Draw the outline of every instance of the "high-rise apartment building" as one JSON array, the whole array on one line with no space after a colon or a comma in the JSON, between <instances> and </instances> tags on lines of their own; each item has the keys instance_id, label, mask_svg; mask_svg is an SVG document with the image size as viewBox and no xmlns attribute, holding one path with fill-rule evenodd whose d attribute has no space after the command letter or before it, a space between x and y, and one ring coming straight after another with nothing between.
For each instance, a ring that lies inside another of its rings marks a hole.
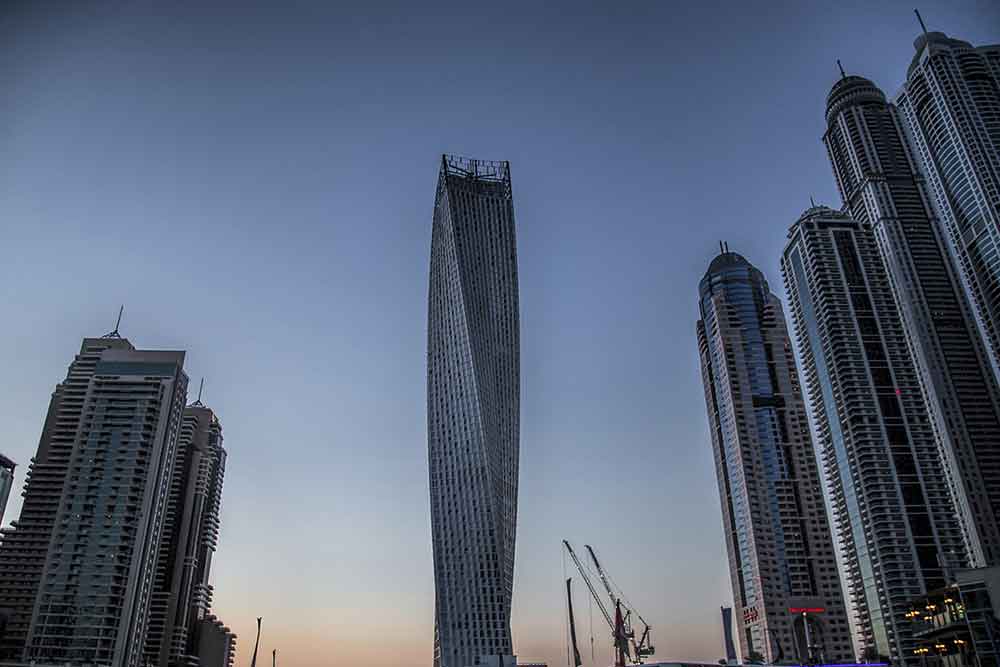
<instances>
[{"instance_id":1,"label":"high-rise apartment building","mask_svg":"<svg viewBox=\"0 0 1000 667\"><path fill-rule=\"evenodd\" d=\"M700 284L700 319L697 326L703 380L720 493L741 652L745 659L756 652L770 662L788 659L803 664L849 662L854 655L848 616L837 570L836 555L790 339L779 299L771 292L763 274L740 255L725 250L713 260Z\"/></svg>"},{"instance_id":2,"label":"high-rise apartment building","mask_svg":"<svg viewBox=\"0 0 1000 667\"><path fill-rule=\"evenodd\" d=\"M56 386L51 399L36 455L28 468L23 493L23 503L19 519L0 533L0 604L7 612L7 622L0 640L0 659L16 660L22 658L44 564L75 443L84 403L95 367L103 352L110 349L134 350L127 340L116 337L84 339L79 353L70 365L65 380Z\"/></svg>"},{"instance_id":3,"label":"high-rise apartment building","mask_svg":"<svg viewBox=\"0 0 1000 667\"><path fill-rule=\"evenodd\" d=\"M917 170L898 118L882 92L868 79L852 76L837 81L828 98L826 144L847 212L873 231L896 305L951 485L953 500L965 535L970 563L977 566L996 563L1000 555L1000 390L972 310L947 247L947 240L937 221L922 177Z\"/></svg>"},{"instance_id":4,"label":"high-rise apartment building","mask_svg":"<svg viewBox=\"0 0 1000 667\"><path fill-rule=\"evenodd\" d=\"M88 663L127 667L140 666L155 566L187 385L183 352L138 350L116 335L98 339L85 339L65 381L56 387L35 459L29 469L20 519L5 533L0 548L0 597L13 609L2 643L8 657L41 663Z\"/></svg>"},{"instance_id":5,"label":"high-rise apartment building","mask_svg":"<svg viewBox=\"0 0 1000 667\"><path fill-rule=\"evenodd\" d=\"M427 407L429 476L436 597L434 667L469 667L492 657L513 655L510 622L513 582L519 459L519 337L518 280L514 217L509 164L443 156L435 201L431 247L428 329Z\"/></svg>"},{"instance_id":6,"label":"high-rise apartment building","mask_svg":"<svg viewBox=\"0 0 1000 667\"><path fill-rule=\"evenodd\" d=\"M2 525L6 507L13 484L16 465L12 460L0 454L0 525Z\"/></svg>"},{"instance_id":7,"label":"high-rise apartment building","mask_svg":"<svg viewBox=\"0 0 1000 667\"><path fill-rule=\"evenodd\" d=\"M872 226L820 205L807 210L793 226L781 261L803 368L844 559L845 573L865 648L878 651L900 665L914 664L913 628L907 602L945 584L953 570L966 564L965 545L921 385L922 379L914 364Z\"/></svg>"},{"instance_id":8,"label":"high-rise apartment building","mask_svg":"<svg viewBox=\"0 0 1000 667\"><path fill-rule=\"evenodd\" d=\"M202 641L212 641L204 624L209 615L213 593L209 579L212 557L217 547L222 490L227 454L223 446L222 426L214 413L199 400L184 410L174 469L169 491L152 598L145 650L145 664L163 667L226 667L225 664L202 664ZM224 628L219 622L212 626Z\"/></svg>"},{"instance_id":9,"label":"high-rise apartment building","mask_svg":"<svg viewBox=\"0 0 1000 667\"><path fill-rule=\"evenodd\" d=\"M984 339L988 342L994 368L1000 370L1000 45L976 47L938 32L922 34L915 42L916 53L908 69L905 84L894 100L912 146L915 159L927 181L936 210L962 274L963 282L971 298Z\"/></svg>"}]
</instances>

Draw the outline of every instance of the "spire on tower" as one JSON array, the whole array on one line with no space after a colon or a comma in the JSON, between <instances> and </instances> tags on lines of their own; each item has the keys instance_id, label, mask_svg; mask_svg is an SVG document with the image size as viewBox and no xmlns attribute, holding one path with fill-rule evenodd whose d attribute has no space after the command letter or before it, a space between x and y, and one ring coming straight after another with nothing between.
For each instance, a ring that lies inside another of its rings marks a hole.
<instances>
[{"instance_id":1,"label":"spire on tower","mask_svg":"<svg viewBox=\"0 0 1000 667\"><path fill-rule=\"evenodd\" d=\"M119 329L122 318L123 313L124 305L121 305L120 309L114 329L110 332L104 335L103 338L121 338L119 333Z\"/></svg>"},{"instance_id":2,"label":"spire on tower","mask_svg":"<svg viewBox=\"0 0 1000 667\"><path fill-rule=\"evenodd\" d=\"M204 378L201 378L198 392L198 396L195 402L192 403L192 406L205 407L201 400L204 386Z\"/></svg>"},{"instance_id":3,"label":"spire on tower","mask_svg":"<svg viewBox=\"0 0 1000 667\"><path fill-rule=\"evenodd\" d=\"M927 28L918 9L914 9L914 12L917 18L922 30L925 36L928 32Z\"/></svg>"},{"instance_id":4,"label":"spire on tower","mask_svg":"<svg viewBox=\"0 0 1000 667\"><path fill-rule=\"evenodd\" d=\"M837 59L837 63L842 79L846 79L846 74L840 59Z\"/></svg>"}]
</instances>

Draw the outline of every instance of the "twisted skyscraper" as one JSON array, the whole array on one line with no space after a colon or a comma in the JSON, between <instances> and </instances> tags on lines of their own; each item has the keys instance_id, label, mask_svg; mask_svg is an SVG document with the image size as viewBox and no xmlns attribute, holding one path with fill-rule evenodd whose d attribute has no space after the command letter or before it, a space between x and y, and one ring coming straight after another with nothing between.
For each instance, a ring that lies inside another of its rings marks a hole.
<instances>
[{"instance_id":1,"label":"twisted skyscraper","mask_svg":"<svg viewBox=\"0 0 1000 667\"><path fill-rule=\"evenodd\" d=\"M519 320L516 245L509 163L443 156L437 189L432 232L428 322L427 410L429 475L436 594L434 667L466 667L483 663L487 656L505 656L504 664L512 662L510 619L513 582L519 455Z\"/></svg>"}]
</instances>

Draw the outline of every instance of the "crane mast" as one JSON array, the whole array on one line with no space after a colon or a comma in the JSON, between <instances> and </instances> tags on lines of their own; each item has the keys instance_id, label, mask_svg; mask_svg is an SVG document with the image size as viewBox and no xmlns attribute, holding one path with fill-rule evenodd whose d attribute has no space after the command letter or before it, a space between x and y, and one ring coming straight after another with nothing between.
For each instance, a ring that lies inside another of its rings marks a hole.
<instances>
[{"instance_id":1,"label":"crane mast","mask_svg":"<svg viewBox=\"0 0 1000 667\"><path fill-rule=\"evenodd\" d=\"M640 665L643 658L650 656L655 652L655 648L649 644L650 638L650 627L639 613L631 608L626 599L624 623L627 639L632 642L632 648ZM585 546L609 597L613 602L625 597L620 592L616 593L612 587L610 582L593 549L589 544ZM644 629L639 641L635 641L635 633L631 626L631 618L633 614L643 624Z\"/></svg>"}]
</instances>

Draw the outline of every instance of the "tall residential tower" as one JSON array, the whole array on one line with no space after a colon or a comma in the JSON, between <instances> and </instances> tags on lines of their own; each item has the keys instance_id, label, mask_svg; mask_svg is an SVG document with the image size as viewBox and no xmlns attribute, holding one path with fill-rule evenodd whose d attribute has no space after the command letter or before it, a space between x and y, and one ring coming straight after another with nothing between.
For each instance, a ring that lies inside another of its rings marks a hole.
<instances>
[{"instance_id":1,"label":"tall residential tower","mask_svg":"<svg viewBox=\"0 0 1000 667\"><path fill-rule=\"evenodd\" d=\"M481 663L488 656L508 656L503 663L510 664L513 651L510 626L517 506L519 443L519 333L518 282L514 217L509 164L443 156L436 193L431 248L427 361L427 411L429 476L436 597L434 667L467 667Z\"/></svg>"},{"instance_id":2,"label":"tall residential tower","mask_svg":"<svg viewBox=\"0 0 1000 667\"><path fill-rule=\"evenodd\" d=\"M700 316L697 326L703 379L717 472L741 650L745 661L754 652L773 662L791 658L802 664L848 662L854 655L847 613L837 569L836 556L790 339L779 299L772 294L762 273L741 256L725 250L713 260L700 284Z\"/></svg>"},{"instance_id":3,"label":"tall residential tower","mask_svg":"<svg viewBox=\"0 0 1000 667\"><path fill-rule=\"evenodd\" d=\"M896 115L882 92L871 81L857 76L844 77L833 86L827 101L825 141L841 195L851 217L872 230L902 326L902 332L912 358L951 487L953 501L963 530L970 564L979 566L1000 563L1000 389L974 316L936 217L923 179L916 167Z\"/></svg>"},{"instance_id":4,"label":"tall residential tower","mask_svg":"<svg viewBox=\"0 0 1000 667\"><path fill-rule=\"evenodd\" d=\"M945 584L950 573L967 563L961 527L955 514L946 473L941 466L937 441L927 411L919 374L913 362L872 227L820 205L807 210L790 229L782 264L816 431L829 484L840 542L844 553L845 573L865 648L892 658L894 664L912 664L914 643L909 601Z\"/></svg>"},{"instance_id":5,"label":"tall residential tower","mask_svg":"<svg viewBox=\"0 0 1000 667\"><path fill-rule=\"evenodd\" d=\"M183 352L138 350L115 333L105 338L86 338L64 381L55 388L37 452L29 469L20 519L4 532L0 552L0 599L11 611L1 644L7 658L44 663L89 663L133 667L143 664L142 654L158 548L187 385Z\"/></svg>"},{"instance_id":6,"label":"tall residential tower","mask_svg":"<svg viewBox=\"0 0 1000 667\"><path fill-rule=\"evenodd\" d=\"M976 47L938 32L923 33L915 42L916 53L908 69L906 81L895 101L912 146L915 158L927 180L939 219L943 226L977 315L977 321L988 343L994 368L1000 370L1000 45Z\"/></svg>"},{"instance_id":7,"label":"tall residential tower","mask_svg":"<svg viewBox=\"0 0 1000 667\"><path fill-rule=\"evenodd\" d=\"M149 628L146 635L145 664L161 667L225 667L225 663L204 664L200 656L207 636L218 623L209 619L213 589L209 582L210 570L218 539L221 501L227 454L224 448L221 423L213 411L199 400L185 408L178 443L176 461L170 486L151 604Z\"/></svg>"}]
</instances>

